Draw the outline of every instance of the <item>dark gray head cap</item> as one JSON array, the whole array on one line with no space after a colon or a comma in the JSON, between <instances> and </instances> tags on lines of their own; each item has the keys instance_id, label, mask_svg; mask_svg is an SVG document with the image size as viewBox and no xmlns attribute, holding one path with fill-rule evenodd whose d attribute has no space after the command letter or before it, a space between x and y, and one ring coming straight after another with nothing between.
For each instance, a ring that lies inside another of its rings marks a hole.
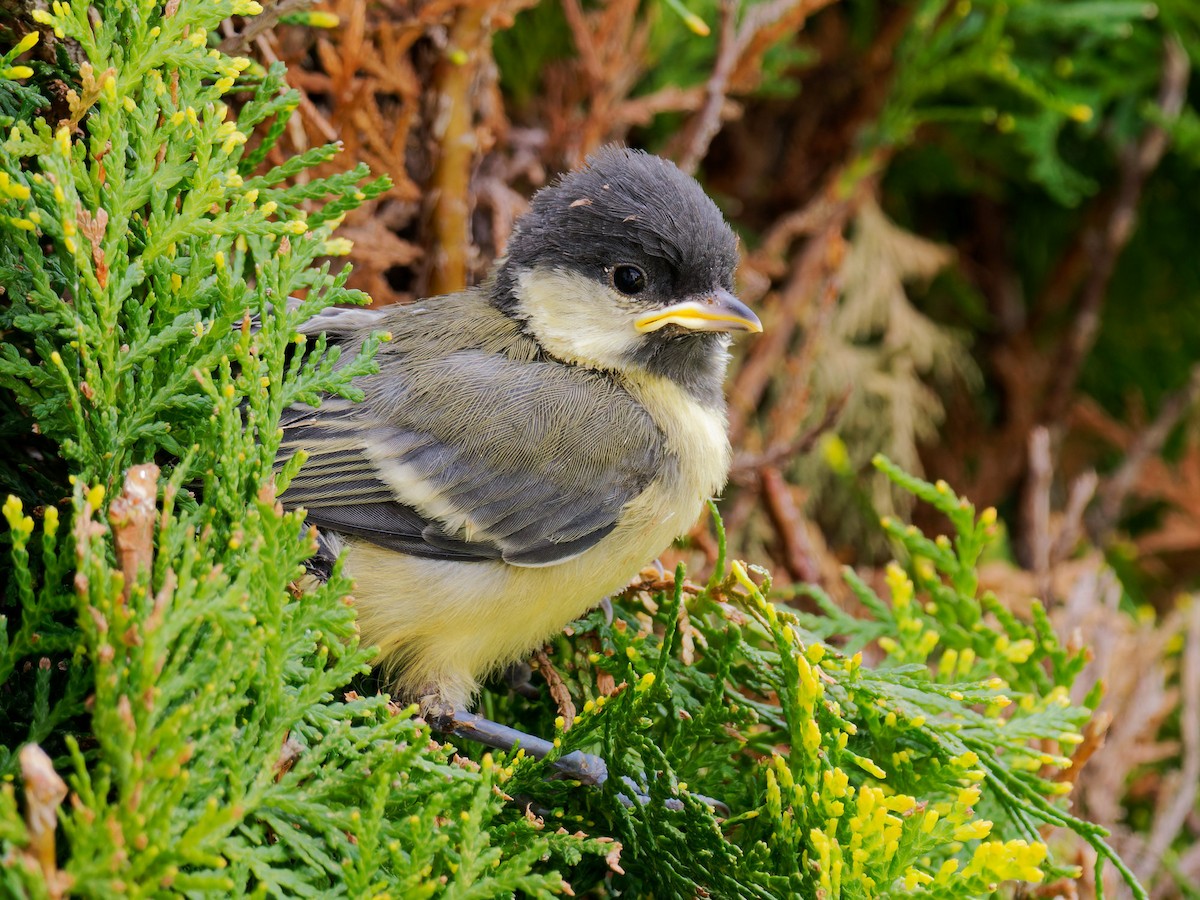
<instances>
[{"instance_id":1,"label":"dark gray head cap","mask_svg":"<svg viewBox=\"0 0 1200 900\"><path fill-rule=\"evenodd\" d=\"M646 267L654 293L639 299L666 302L721 287L731 291L737 256L737 239L716 206L697 182L669 161L638 150L608 145L588 157L583 167L568 173L535 195L529 212L519 220L508 249L508 268L549 267L579 271L601 280L614 264L631 263Z\"/></svg>"}]
</instances>

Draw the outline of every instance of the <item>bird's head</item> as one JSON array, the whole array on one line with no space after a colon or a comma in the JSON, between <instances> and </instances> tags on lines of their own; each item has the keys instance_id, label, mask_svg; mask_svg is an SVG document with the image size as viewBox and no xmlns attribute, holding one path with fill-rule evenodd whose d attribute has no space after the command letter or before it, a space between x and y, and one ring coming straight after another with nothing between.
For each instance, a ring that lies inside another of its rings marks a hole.
<instances>
[{"instance_id":1,"label":"bird's head","mask_svg":"<svg viewBox=\"0 0 1200 900\"><path fill-rule=\"evenodd\" d=\"M716 206L697 183L668 161L639 151L608 146L587 159L586 164L534 195L530 210L518 222L493 286L493 301L502 311L520 321L524 329L551 355L575 363L615 371L642 370L674 379L697 394L719 394L730 331L762 331L757 316L733 294L733 274L737 260L737 239Z\"/></svg>"}]
</instances>

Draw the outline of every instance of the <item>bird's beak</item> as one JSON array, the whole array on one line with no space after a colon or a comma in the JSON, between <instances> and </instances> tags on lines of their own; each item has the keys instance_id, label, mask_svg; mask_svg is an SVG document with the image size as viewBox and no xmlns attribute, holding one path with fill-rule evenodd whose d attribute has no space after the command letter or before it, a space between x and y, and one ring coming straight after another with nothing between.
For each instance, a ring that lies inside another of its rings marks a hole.
<instances>
[{"instance_id":1,"label":"bird's beak","mask_svg":"<svg viewBox=\"0 0 1200 900\"><path fill-rule=\"evenodd\" d=\"M649 333L671 324L695 331L726 332L732 331L763 332L762 324L753 311L729 292L724 290L719 290L698 299L689 299L649 313L635 320L635 326L640 333Z\"/></svg>"}]
</instances>

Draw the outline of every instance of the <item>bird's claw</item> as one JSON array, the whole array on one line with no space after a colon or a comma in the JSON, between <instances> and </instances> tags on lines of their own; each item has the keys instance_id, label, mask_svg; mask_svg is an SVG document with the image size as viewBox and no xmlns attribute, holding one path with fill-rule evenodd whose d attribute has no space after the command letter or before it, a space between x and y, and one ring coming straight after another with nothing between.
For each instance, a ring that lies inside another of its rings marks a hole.
<instances>
[{"instance_id":1,"label":"bird's claw","mask_svg":"<svg viewBox=\"0 0 1200 900\"><path fill-rule=\"evenodd\" d=\"M542 760L554 750L553 743L475 714L440 708L427 710L425 718L432 729L441 733L478 742L497 749L512 750L519 746L530 756ZM550 762L560 776L591 786L602 786L608 779L607 765L600 756L580 751L574 751ZM649 794L629 776L623 776L621 781L628 790L617 793L617 799L626 807L642 806L652 802ZM731 809L723 802L698 794L691 794L708 806L719 816L728 817ZM667 809L683 810L683 802L677 798L668 798L663 802Z\"/></svg>"},{"instance_id":2,"label":"bird's claw","mask_svg":"<svg viewBox=\"0 0 1200 900\"><path fill-rule=\"evenodd\" d=\"M527 661L520 661L512 664L502 671L499 677L512 691L527 699L536 699L540 693L532 681L532 675L533 669Z\"/></svg>"}]
</instances>

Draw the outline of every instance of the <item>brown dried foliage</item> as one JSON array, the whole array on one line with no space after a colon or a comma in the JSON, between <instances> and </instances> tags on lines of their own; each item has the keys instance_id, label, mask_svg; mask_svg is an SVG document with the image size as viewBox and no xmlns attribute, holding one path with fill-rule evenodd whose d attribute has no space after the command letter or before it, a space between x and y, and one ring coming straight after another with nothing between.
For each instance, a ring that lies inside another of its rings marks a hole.
<instances>
[{"instance_id":1,"label":"brown dried foliage","mask_svg":"<svg viewBox=\"0 0 1200 900\"><path fill-rule=\"evenodd\" d=\"M37 744L31 743L21 747L19 757L24 795L26 828L28 836L28 846L21 855L17 863L41 869L47 892L53 900L66 896L74 880L67 873L58 869L56 859L56 833L59 807L68 794L67 785L55 771L52 760ZM49 660L42 659L43 668L49 666Z\"/></svg>"}]
</instances>

